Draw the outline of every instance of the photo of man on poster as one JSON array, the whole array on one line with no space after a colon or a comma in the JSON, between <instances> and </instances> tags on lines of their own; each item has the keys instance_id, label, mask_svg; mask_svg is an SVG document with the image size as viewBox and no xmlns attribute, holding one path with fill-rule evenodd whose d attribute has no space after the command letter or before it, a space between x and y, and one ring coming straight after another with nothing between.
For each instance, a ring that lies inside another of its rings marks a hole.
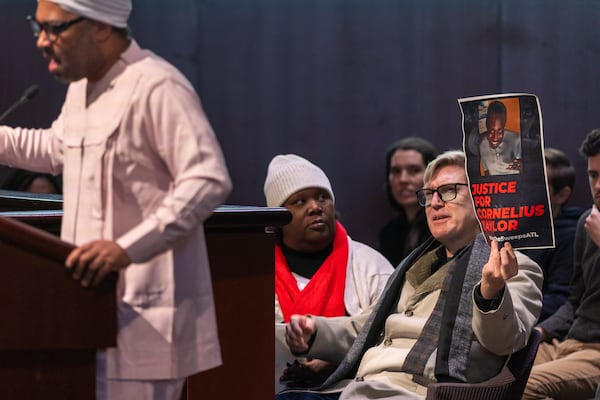
<instances>
[{"instance_id":1,"label":"photo of man on poster","mask_svg":"<svg viewBox=\"0 0 600 400\"><path fill-rule=\"evenodd\" d=\"M459 99L463 124L463 143L467 161L466 167L472 199L481 228L487 241L509 242L515 248L521 249L554 247L554 232L547 185L543 152L541 111L537 96L528 94L499 94Z\"/></svg>"},{"instance_id":2,"label":"photo of man on poster","mask_svg":"<svg viewBox=\"0 0 600 400\"><path fill-rule=\"evenodd\" d=\"M518 174L521 172L521 141L519 133L506 129L507 119L507 109L504 103L498 99L490 102L484 115L485 121L486 131L480 135L485 137L481 139L479 147L479 153L481 160L481 171L482 175L495 175Z\"/></svg>"}]
</instances>

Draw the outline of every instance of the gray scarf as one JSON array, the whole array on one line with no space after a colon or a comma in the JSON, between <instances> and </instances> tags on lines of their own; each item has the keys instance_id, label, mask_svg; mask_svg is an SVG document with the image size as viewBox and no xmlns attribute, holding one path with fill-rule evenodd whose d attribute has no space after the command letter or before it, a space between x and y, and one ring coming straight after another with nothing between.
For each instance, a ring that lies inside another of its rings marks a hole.
<instances>
[{"instance_id":1,"label":"gray scarf","mask_svg":"<svg viewBox=\"0 0 600 400\"><path fill-rule=\"evenodd\" d=\"M452 260L457 263L449 283L448 292L457 294L461 296L447 296L441 317L436 366L436 376L438 380L463 380L467 365L467 359L473 335L471 326L472 298L472 289L481 277L481 270L489 256L489 249L482 235L478 235L472 246L465 249ZM364 353L371 347L377 344L387 318L391 313L395 312L402 287L404 283L406 273L415 262L427 252L437 247L440 243L431 238L408 255L390 277L380 299L343 360L338 367L318 389L324 389L343 379L352 378L355 374ZM464 266L461 271L460 265Z\"/></svg>"}]
</instances>

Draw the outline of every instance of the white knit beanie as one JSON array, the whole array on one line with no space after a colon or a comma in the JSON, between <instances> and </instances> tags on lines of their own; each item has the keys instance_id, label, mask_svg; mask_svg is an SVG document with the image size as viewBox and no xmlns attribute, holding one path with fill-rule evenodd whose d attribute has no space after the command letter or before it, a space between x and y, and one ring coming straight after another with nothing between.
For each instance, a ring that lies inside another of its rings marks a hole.
<instances>
[{"instance_id":1,"label":"white knit beanie","mask_svg":"<svg viewBox=\"0 0 600 400\"><path fill-rule=\"evenodd\" d=\"M132 8L132 0L47 0L58 5L66 11L119 28L126 28L128 19Z\"/></svg>"},{"instance_id":2,"label":"white knit beanie","mask_svg":"<svg viewBox=\"0 0 600 400\"><path fill-rule=\"evenodd\" d=\"M273 158L268 167L267 175L264 186L264 191L268 207L280 207L293 194L303 189L316 187L326 190L330 195L333 201L335 201L330 182L324 172L318 167L307 160L295 154L287 154L285 155L278 155Z\"/></svg>"}]
</instances>

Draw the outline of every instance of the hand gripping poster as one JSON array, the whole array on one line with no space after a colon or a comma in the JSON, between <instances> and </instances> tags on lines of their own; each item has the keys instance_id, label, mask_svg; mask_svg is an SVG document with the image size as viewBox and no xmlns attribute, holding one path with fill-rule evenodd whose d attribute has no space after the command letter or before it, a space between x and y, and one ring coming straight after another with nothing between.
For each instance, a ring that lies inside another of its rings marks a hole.
<instances>
[{"instance_id":1,"label":"hand gripping poster","mask_svg":"<svg viewBox=\"0 0 600 400\"><path fill-rule=\"evenodd\" d=\"M554 247L554 233L552 215L549 203L543 148L543 140L541 110L537 96L529 94L497 94L492 95L458 99L462 113L463 143L467 163L466 168L473 202L480 225L488 243L495 239L500 243L508 241L515 249L542 248Z\"/></svg>"}]
</instances>

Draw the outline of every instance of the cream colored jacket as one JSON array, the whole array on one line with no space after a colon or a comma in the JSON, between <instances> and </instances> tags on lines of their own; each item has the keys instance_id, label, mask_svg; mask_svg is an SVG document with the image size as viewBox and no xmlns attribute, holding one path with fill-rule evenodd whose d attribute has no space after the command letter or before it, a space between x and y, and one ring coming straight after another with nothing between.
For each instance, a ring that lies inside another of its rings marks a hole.
<instances>
[{"instance_id":1,"label":"cream colored jacket","mask_svg":"<svg viewBox=\"0 0 600 400\"><path fill-rule=\"evenodd\" d=\"M541 309L541 297L542 273L538 265L520 252L516 252L519 269L518 275L508 280L502 301L498 309L487 312L480 311L473 300L473 331L476 337L469 355L470 363L466 373L469 381L474 382L489 378L499 372L508 355L524 347ZM425 381L415 382L410 375L400 372L404 359L418 338L439 297L439 289L425 293L407 312L407 306L416 289L404 280L402 291L396 308L397 312L387 316L384 329L381 333L379 344L368 349L362 358L356 375L365 381L376 380L424 395L426 391L426 383L435 381L435 356L425 371ZM315 317L317 332L313 345L306 356L324 359L339 363L347 352L369 315L369 312L354 317L323 318Z\"/></svg>"}]
</instances>

